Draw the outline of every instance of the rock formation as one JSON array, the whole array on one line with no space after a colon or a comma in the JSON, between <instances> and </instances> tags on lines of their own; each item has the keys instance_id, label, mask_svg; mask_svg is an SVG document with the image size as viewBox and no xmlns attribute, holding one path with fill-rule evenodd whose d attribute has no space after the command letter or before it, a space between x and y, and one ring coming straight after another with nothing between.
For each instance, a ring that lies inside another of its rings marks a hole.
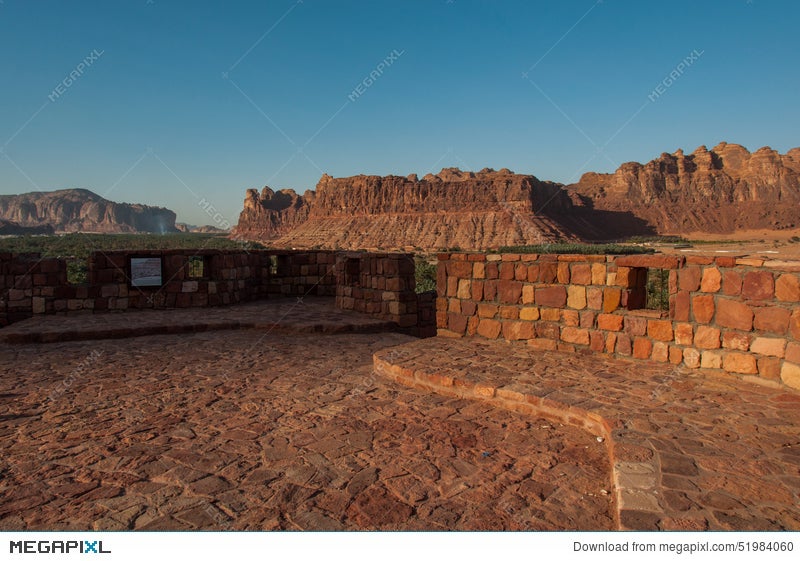
<instances>
[{"instance_id":1,"label":"rock formation","mask_svg":"<svg viewBox=\"0 0 800 561\"><path fill-rule=\"evenodd\" d=\"M709 150L703 145L687 156L681 149L672 154L665 153L646 164L625 163L613 174L585 173L579 182L567 187L584 198L584 202L596 210L627 211L644 221L660 234L690 234L696 232L723 234L745 229L786 229L800 227L800 148L795 148L782 155L766 146L751 154L742 145L723 143Z\"/></svg>"},{"instance_id":2,"label":"rock formation","mask_svg":"<svg viewBox=\"0 0 800 561\"><path fill-rule=\"evenodd\" d=\"M51 225L33 226L27 227L11 221L0 219L0 235L11 235L15 236L26 235L46 235L55 233Z\"/></svg>"},{"instance_id":3,"label":"rock formation","mask_svg":"<svg viewBox=\"0 0 800 561\"><path fill-rule=\"evenodd\" d=\"M259 196L256 190L248 190L244 207L233 235L243 238L267 241L277 246L337 248L415 248L433 249L453 247L483 249L509 245L526 244L575 239L575 235L559 223L558 217L573 210L573 203L560 185L540 181L532 175L519 175L506 170L497 171L486 169L476 173L445 168L437 175L399 177L359 176L344 178L321 177L315 192L307 192L301 197L289 189L276 193L266 187Z\"/></svg>"},{"instance_id":4,"label":"rock formation","mask_svg":"<svg viewBox=\"0 0 800 561\"><path fill-rule=\"evenodd\" d=\"M50 227L57 232L95 232L104 233L149 232L159 233L176 232L175 224L176 214L169 209L138 204L115 203L85 189L67 189L48 192L36 192L18 195L0 195L0 220L7 220L26 228L37 227Z\"/></svg>"}]
</instances>

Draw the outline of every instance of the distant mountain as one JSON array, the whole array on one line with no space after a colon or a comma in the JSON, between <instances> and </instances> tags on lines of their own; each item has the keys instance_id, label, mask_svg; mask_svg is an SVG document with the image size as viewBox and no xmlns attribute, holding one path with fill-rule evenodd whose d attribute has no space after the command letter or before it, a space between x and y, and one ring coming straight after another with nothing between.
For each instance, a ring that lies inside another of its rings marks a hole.
<instances>
[{"instance_id":1,"label":"distant mountain","mask_svg":"<svg viewBox=\"0 0 800 561\"><path fill-rule=\"evenodd\" d=\"M24 228L50 227L56 232L133 233L140 232L163 233L179 231L175 226L176 214L169 209L138 204L118 203L106 199L86 189L66 189L49 192L35 192L18 195L0 195L0 220L10 221Z\"/></svg>"},{"instance_id":2,"label":"distant mountain","mask_svg":"<svg viewBox=\"0 0 800 561\"><path fill-rule=\"evenodd\" d=\"M738 230L759 229L782 230L800 227L800 148L795 148L782 155L767 146L751 153L741 145L722 142L710 150L702 145L689 155L679 149L672 154L666 153L645 164L633 162L623 164L612 174L585 173L577 184L569 185L567 189L579 195L584 203L596 210L630 212L661 234L688 234L698 232L727 235Z\"/></svg>"},{"instance_id":3,"label":"distant mountain","mask_svg":"<svg viewBox=\"0 0 800 561\"><path fill-rule=\"evenodd\" d=\"M51 225L34 226L28 227L22 226L15 222L0 219L0 235L13 235L17 236L22 235L28 235L53 234L54 230Z\"/></svg>"},{"instance_id":4,"label":"distant mountain","mask_svg":"<svg viewBox=\"0 0 800 561\"><path fill-rule=\"evenodd\" d=\"M176 223L175 225L176 229L180 232L187 233L204 233L221 234L228 233L228 230L223 229L208 225L199 226L183 223Z\"/></svg>"}]
</instances>

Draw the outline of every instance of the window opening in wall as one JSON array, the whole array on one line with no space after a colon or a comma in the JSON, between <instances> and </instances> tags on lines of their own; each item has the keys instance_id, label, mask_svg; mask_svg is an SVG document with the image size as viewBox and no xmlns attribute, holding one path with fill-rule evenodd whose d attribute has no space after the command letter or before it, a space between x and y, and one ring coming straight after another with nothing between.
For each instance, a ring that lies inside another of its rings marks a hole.
<instances>
[{"instance_id":1,"label":"window opening in wall","mask_svg":"<svg viewBox=\"0 0 800 561\"><path fill-rule=\"evenodd\" d=\"M190 256L188 259L188 277L193 279L205 277L205 260L203 256Z\"/></svg>"},{"instance_id":2,"label":"window opening in wall","mask_svg":"<svg viewBox=\"0 0 800 561\"><path fill-rule=\"evenodd\" d=\"M667 311L669 307L669 269L658 269L652 268L647 270L646 293L646 303L645 308L650 310Z\"/></svg>"},{"instance_id":3,"label":"window opening in wall","mask_svg":"<svg viewBox=\"0 0 800 561\"><path fill-rule=\"evenodd\" d=\"M344 265L344 281L347 286L357 286L360 281L360 265L361 267L360 259L354 258L346 258Z\"/></svg>"},{"instance_id":4,"label":"window opening in wall","mask_svg":"<svg viewBox=\"0 0 800 561\"><path fill-rule=\"evenodd\" d=\"M270 275L274 276L277 275L278 269L278 257L275 255L270 255L269 258L269 271Z\"/></svg>"}]
</instances>

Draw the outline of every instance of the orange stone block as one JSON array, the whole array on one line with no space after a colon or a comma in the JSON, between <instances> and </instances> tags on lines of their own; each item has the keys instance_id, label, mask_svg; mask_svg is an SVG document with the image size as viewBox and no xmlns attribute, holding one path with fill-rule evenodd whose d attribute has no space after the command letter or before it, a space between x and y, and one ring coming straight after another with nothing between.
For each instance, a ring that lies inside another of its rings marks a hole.
<instances>
[{"instance_id":1,"label":"orange stone block","mask_svg":"<svg viewBox=\"0 0 800 561\"><path fill-rule=\"evenodd\" d=\"M558 283L563 284L570 284L570 270L569 263L558 263L557 270L557 279Z\"/></svg>"},{"instance_id":2,"label":"orange stone block","mask_svg":"<svg viewBox=\"0 0 800 561\"><path fill-rule=\"evenodd\" d=\"M533 323L522 321L511 321L503 323L502 330L503 338L510 341L517 340L527 340L535 338Z\"/></svg>"},{"instance_id":3,"label":"orange stone block","mask_svg":"<svg viewBox=\"0 0 800 561\"><path fill-rule=\"evenodd\" d=\"M603 285L606 283L606 279L607 269L606 265L598 263L591 264L591 284L596 285Z\"/></svg>"},{"instance_id":4,"label":"orange stone block","mask_svg":"<svg viewBox=\"0 0 800 561\"><path fill-rule=\"evenodd\" d=\"M482 318L479 323L477 331L478 335L491 339L496 339L499 335L501 331L502 325L499 321L491 319Z\"/></svg>"},{"instance_id":5,"label":"orange stone block","mask_svg":"<svg viewBox=\"0 0 800 561\"><path fill-rule=\"evenodd\" d=\"M541 319L544 321L561 321L561 310L557 308L542 308L540 311Z\"/></svg>"},{"instance_id":6,"label":"orange stone block","mask_svg":"<svg viewBox=\"0 0 800 561\"><path fill-rule=\"evenodd\" d=\"M594 323L596 315L594 312L589 311L585 311L580 313L580 327L586 328L590 328L594 327Z\"/></svg>"},{"instance_id":7,"label":"orange stone block","mask_svg":"<svg viewBox=\"0 0 800 561\"><path fill-rule=\"evenodd\" d=\"M539 282L544 283L555 283L558 277L557 273L558 269L558 263L552 263L546 262L541 264L539 278Z\"/></svg>"},{"instance_id":8,"label":"orange stone block","mask_svg":"<svg viewBox=\"0 0 800 561\"><path fill-rule=\"evenodd\" d=\"M521 299L522 291L522 283L518 281L508 280L501 280L498 285L498 294L500 302L506 304L519 304Z\"/></svg>"},{"instance_id":9,"label":"orange stone block","mask_svg":"<svg viewBox=\"0 0 800 561\"><path fill-rule=\"evenodd\" d=\"M752 330L754 315L750 307L743 303L727 299L719 299L717 303L717 314L716 323L721 326L746 331Z\"/></svg>"},{"instance_id":10,"label":"orange stone block","mask_svg":"<svg viewBox=\"0 0 800 561\"><path fill-rule=\"evenodd\" d=\"M689 291L679 291L674 298L674 304L671 305L671 318L677 321L689 321L690 307L691 300Z\"/></svg>"},{"instance_id":11,"label":"orange stone block","mask_svg":"<svg viewBox=\"0 0 800 561\"><path fill-rule=\"evenodd\" d=\"M786 348L786 352L785 356L786 360L795 363L800 363L800 343L789 342Z\"/></svg>"},{"instance_id":12,"label":"orange stone block","mask_svg":"<svg viewBox=\"0 0 800 561\"><path fill-rule=\"evenodd\" d=\"M623 355L628 356L632 355L632 344L630 336L624 333L617 333L616 352Z\"/></svg>"},{"instance_id":13,"label":"orange stone block","mask_svg":"<svg viewBox=\"0 0 800 561\"><path fill-rule=\"evenodd\" d=\"M692 298L692 308L694 319L700 323L710 323L713 318L715 309L714 298L712 295L699 295Z\"/></svg>"},{"instance_id":14,"label":"orange stone block","mask_svg":"<svg viewBox=\"0 0 800 561\"><path fill-rule=\"evenodd\" d=\"M773 380L780 380L781 368L781 361L779 358L769 357L762 357L757 360L758 375L762 378Z\"/></svg>"},{"instance_id":15,"label":"orange stone block","mask_svg":"<svg viewBox=\"0 0 800 561\"><path fill-rule=\"evenodd\" d=\"M787 341L784 339L761 337L756 337L750 345L750 352L781 358L785 356L785 352Z\"/></svg>"},{"instance_id":16,"label":"orange stone block","mask_svg":"<svg viewBox=\"0 0 800 561\"><path fill-rule=\"evenodd\" d=\"M667 320L648 320L647 325L647 333L649 337L661 341L673 341L673 331L672 322Z\"/></svg>"},{"instance_id":17,"label":"orange stone block","mask_svg":"<svg viewBox=\"0 0 800 561\"><path fill-rule=\"evenodd\" d=\"M528 274L528 266L523 263L518 263L515 267L515 279L519 281L526 281Z\"/></svg>"},{"instance_id":18,"label":"orange stone block","mask_svg":"<svg viewBox=\"0 0 800 561\"><path fill-rule=\"evenodd\" d=\"M600 314L597 318L598 328L603 330L616 332L622 330L624 317L620 315L608 314Z\"/></svg>"},{"instance_id":19,"label":"orange stone block","mask_svg":"<svg viewBox=\"0 0 800 561\"><path fill-rule=\"evenodd\" d=\"M532 339L527 342L528 346L538 350L557 350L557 341L550 339L540 339Z\"/></svg>"},{"instance_id":20,"label":"orange stone block","mask_svg":"<svg viewBox=\"0 0 800 561\"><path fill-rule=\"evenodd\" d=\"M683 359L683 353L682 349L676 346L669 346L669 363L676 365L681 363Z\"/></svg>"},{"instance_id":21,"label":"orange stone block","mask_svg":"<svg viewBox=\"0 0 800 561\"><path fill-rule=\"evenodd\" d=\"M494 318L498 314L499 310L499 306L494 304L480 303L478 305L478 316L481 318Z\"/></svg>"},{"instance_id":22,"label":"orange stone block","mask_svg":"<svg viewBox=\"0 0 800 561\"><path fill-rule=\"evenodd\" d=\"M500 317L504 319L519 319L519 308L515 306L500 306Z\"/></svg>"},{"instance_id":23,"label":"orange stone block","mask_svg":"<svg viewBox=\"0 0 800 561\"><path fill-rule=\"evenodd\" d=\"M723 348L746 351L749 349L751 338L751 336L744 334L733 332L724 332L722 338Z\"/></svg>"},{"instance_id":24,"label":"orange stone block","mask_svg":"<svg viewBox=\"0 0 800 561\"><path fill-rule=\"evenodd\" d=\"M797 275L791 274L782 274L777 280L775 284L775 295L777 299L781 301L796 302L800 301L800 279Z\"/></svg>"},{"instance_id":25,"label":"orange stone block","mask_svg":"<svg viewBox=\"0 0 800 561\"><path fill-rule=\"evenodd\" d=\"M605 345L605 341L603 333L599 331L590 331L590 349L597 352L603 352Z\"/></svg>"},{"instance_id":26,"label":"orange stone block","mask_svg":"<svg viewBox=\"0 0 800 561\"><path fill-rule=\"evenodd\" d=\"M634 358L645 359L649 358L651 354L652 350L652 344L651 340L643 337L637 337L634 341L633 350L633 354Z\"/></svg>"},{"instance_id":27,"label":"orange stone block","mask_svg":"<svg viewBox=\"0 0 800 561\"><path fill-rule=\"evenodd\" d=\"M635 336L644 336L647 331L647 318L631 316L625 316L624 324L626 333Z\"/></svg>"},{"instance_id":28,"label":"orange stone block","mask_svg":"<svg viewBox=\"0 0 800 561\"><path fill-rule=\"evenodd\" d=\"M667 362L668 360L669 345L664 342L659 341L653 343L653 348L651 356L651 359L657 362Z\"/></svg>"},{"instance_id":29,"label":"orange stone block","mask_svg":"<svg viewBox=\"0 0 800 561\"><path fill-rule=\"evenodd\" d=\"M540 267L536 264L532 265L528 265L527 280L529 282L539 282L539 271Z\"/></svg>"},{"instance_id":30,"label":"orange stone block","mask_svg":"<svg viewBox=\"0 0 800 561\"><path fill-rule=\"evenodd\" d=\"M570 343L588 345L590 341L589 335L589 331L585 329L573 327L564 327L561 331L561 340Z\"/></svg>"},{"instance_id":31,"label":"orange stone block","mask_svg":"<svg viewBox=\"0 0 800 561\"><path fill-rule=\"evenodd\" d=\"M680 323L675 326L675 343L682 345L692 345L694 333L692 324L686 323Z\"/></svg>"},{"instance_id":32,"label":"orange stone block","mask_svg":"<svg viewBox=\"0 0 800 561\"><path fill-rule=\"evenodd\" d=\"M764 308L754 308L754 325L756 330L766 331L778 334L785 334L789 324L791 312L787 309L775 307L766 307Z\"/></svg>"},{"instance_id":33,"label":"orange stone block","mask_svg":"<svg viewBox=\"0 0 800 561\"><path fill-rule=\"evenodd\" d=\"M714 293L719 291L721 287L721 280L722 276L718 268L711 267L703 270L702 278L700 288L702 292Z\"/></svg>"},{"instance_id":34,"label":"orange stone block","mask_svg":"<svg viewBox=\"0 0 800 561\"><path fill-rule=\"evenodd\" d=\"M617 333L607 333L605 340L605 353L614 353L617 340Z\"/></svg>"},{"instance_id":35,"label":"orange stone block","mask_svg":"<svg viewBox=\"0 0 800 561\"><path fill-rule=\"evenodd\" d=\"M772 273L768 271L760 271L756 272L749 272L744 275L742 286L742 296L747 299L758 300L772 299L774 296L774 278Z\"/></svg>"},{"instance_id":36,"label":"orange stone block","mask_svg":"<svg viewBox=\"0 0 800 561\"><path fill-rule=\"evenodd\" d=\"M587 290L587 307L592 310L601 310L603 306L603 289L599 287L588 287Z\"/></svg>"},{"instance_id":37,"label":"orange stone block","mask_svg":"<svg viewBox=\"0 0 800 561\"><path fill-rule=\"evenodd\" d=\"M697 348L706 349L715 349L720 348L720 330L716 328L707 326L698 326L694 338L694 344Z\"/></svg>"},{"instance_id":38,"label":"orange stone block","mask_svg":"<svg viewBox=\"0 0 800 561\"><path fill-rule=\"evenodd\" d=\"M603 289L603 306L602 308L604 312L609 313L614 311L619 308L621 297L621 290L618 288L607 287Z\"/></svg>"},{"instance_id":39,"label":"orange stone block","mask_svg":"<svg viewBox=\"0 0 800 561\"><path fill-rule=\"evenodd\" d=\"M750 354L734 352L728 352L723 357L723 367L727 372L731 372L745 374L757 374L758 372L757 363L755 357Z\"/></svg>"}]
</instances>

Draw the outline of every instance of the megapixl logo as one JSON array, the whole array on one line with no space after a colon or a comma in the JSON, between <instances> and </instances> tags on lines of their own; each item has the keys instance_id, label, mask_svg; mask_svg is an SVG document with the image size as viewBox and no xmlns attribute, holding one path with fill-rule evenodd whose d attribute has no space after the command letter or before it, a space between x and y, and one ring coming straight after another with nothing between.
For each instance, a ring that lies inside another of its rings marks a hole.
<instances>
[{"instance_id":1,"label":"megapixl logo","mask_svg":"<svg viewBox=\"0 0 800 561\"><path fill-rule=\"evenodd\" d=\"M11 554L25 554L32 553L36 554L59 553L72 553L83 554L87 553L108 554L112 552L105 549L102 541L82 540L59 541L55 540L40 540L16 541L10 540L9 550Z\"/></svg>"}]
</instances>

